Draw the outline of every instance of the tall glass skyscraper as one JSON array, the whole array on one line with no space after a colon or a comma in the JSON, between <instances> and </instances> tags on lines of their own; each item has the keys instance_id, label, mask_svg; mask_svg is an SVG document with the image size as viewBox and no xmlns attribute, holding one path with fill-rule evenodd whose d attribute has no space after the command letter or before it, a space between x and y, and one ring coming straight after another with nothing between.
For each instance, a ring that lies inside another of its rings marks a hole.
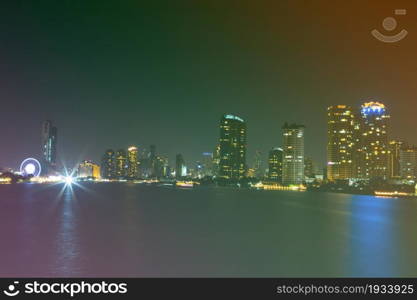
<instances>
[{"instance_id":1,"label":"tall glass skyscraper","mask_svg":"<svg viewBox=\"0 0 417 300\"><path fill-rule=\"evenodd\" d=\"M256 149L255 154L253 168L254 172L254 176L257 178L260 178L264 176L264 171L262 167L262 155L261 151L257 150Z\"/></svg>"},{"instance_id":2,"label":"tall glass skyscraper","mask_svg":"<svg viewBox=\"0 0 417 300\"><path fill-rule=\"evenodd\" d=\"M181 178L185 177L187 172L184 159L182 155L183 154L178 154L177 153L176 158L175 175L177 179L181 179Z\"/></svg>"},{"instance_id":3,"label":"tall glass skyscraper","mask_svg":"<svg viewBox=\"0 0 417 300\"><path fill-rule=\"evenodd\" d=\"M368 179L377 178L386 179L390 177L389 166L389 147L387 129L388 131L388 121L390 117L387 112L385 105L379 102L366 102L361 107L361 115L362 119L361 126L361 137L360 146L362 155L360 163L360 168L362 171L362 177Z\"/></svg>"},{"instance_id":4,"label":"tall glass skyscraper","mask_svg":"<svg viewBox=\"0 0 417 300\"><path fill-rule=\"evenodd\" d=\"M344 105L337 105L328 107L327 112L327 122L328 126L327 135L328 139L327 146L327 178L332 181L335 180L347 180L354 177L354 164L356 147L355 134L356 116L352 107Z\"/></svg>"},{"instance_id":5,"label":"tall glass skyscraper","mask_svg":"<svg viewBox=\"0 0 417 300\"><path fill-rule=\"evenodd\" d=\"M315 163L312 158L308 157L305 157L304 164L304 173L305 177L310 179L315 178L316 173L315 170Z\"/></svg>"},{"instance_id":6,"label":"tall glass skyscraper","mask_svg":"<svg viewBox=\"0 0 417 300\"><path fill-rule=\"evenodd\" d=\"M156 146L154 145L150 145L150 150L148 156L148 168L149 166L148 172L148 176L153 178L156 177L157 177L157 170L156 172L157 165L156 167L157 161Z\"/></svg>"},{"instance_id":7,"label":"tall glass skyscraper","mask_svg":"<svg viewBox=\"0 0 417 300\"><path fill-rule=\"evenodd\" d=\"M121 149L116 152L115 160L116 162L116 177L120 179L120 178L124 179L127 175L127 158L126 151L123 149Z\"/></svg>"},{"instance_id":8,"label":"tall glass skyscraper","mask_svg":"<svg viewBox=\"0 0 417 300\"><path fill-rule=\"evenodd\" d=\"M283 149L281 148L276 147L269 151L268 164L268 180L273 181L278 183L282 183L282 175L283 153Z\"/></svg>"},{"instance_id":9,"label":"tall glass skyscraper","mask_svg":"<svg viewBox=\"0 0 417 300\"><path fill-rule=\"evenodd\" d=\"M57 153L57 128L53 126L52 121L48 120L43 123L41 137L42 141L43 169L48 173L52 169L56 167Z\"/></svg>"},{"instance_id":10,"label":"tall glass skyscraper","mask_svg":"<svg viewBox=\"0 0 417 300\"><path fill-rule=\"evenodd\" d=\"M416 179L417 171L417 147L407 146L403 147L400 151L400 176L402 179L409 180L414 180Z\"/></svg>"},{"instance_id":11,"label":"tall glass skyscraper","mask_svg":"<svg viewBox=\"0 0 417 300\"><path fill-rule=\"evenodd\" d=\"M166 157L156 156L155 160L154 169L154 177L159 178L161 178L168 177L169 174L167 172L168 163L168 159Z\"/></svg>"},{"instance_id":12,"label":"tall glass skyscraper","mask_svg":"<svg viewBox=\"0 0 417 300\"><path fill-rule=\"evenodd\" d=\"M202 176L213 176L213 153L209 152L206 152L202 153Z\"/></svg>"},{"instance_id":13,"label":"tall glass skyscraper","mask_svg":"<svg viewBox=\"0 0 417 300\"><path fill-rule=\"evenodd\" d=\"M304 131L305 127L304 125L292 124L285 123L283 127L282 126L283 132L283 185L296 185L304 183Z\"/></svg>"},{"instance_id":14,"label":"tall glass skyscraper","mask_svg":"<svg viewBox=\"0 0 417 300\"><path fill-rule=\"evenodd\" d=\"M129 179L133 179L137 178L138 174L138 148L134 146L132 146L128 148L128 165L127 176Z\"/></svg>"},{"instance_id":15,"label":"tall glass skyscraper","mask_svg":"<svg viewBox=\"0 0 417 300\"><path fill-rule=\"evenodd\" d=\"M389 143L389 173L391 178L400 178L401 176L400 155L401 150L406 146L404 142L402 141L395 140L391 140Z\"/></svg>"},{"instance_id":16,"label":"tall glass skyscraper","mask_svg":"<svg viewBox=\"0 0 417 300\"><path fill-rule=\"evenodd\" d=\"M219 177L219 173L220 157L220 145L216 145L216 146L213 153L213 175L217 177L218 175Z\"/></svg>"},{"instance_id":17,"label":"tall glass skyscraper","mask_svg":"<svg viewBox=\"0 0 417 300\"><path fill-rule=\"evenodd\" d=\"M246 125L243 119L237 116L229 114L225 114L221 119L220 124L220 136L219 143L220 147L219 151L220 155L219 168L219 177L228 180L238 180L244 177L246 172Z\"/></svg>"},{"instance_id":18,"label":"tall glass skyscraper","mask_svg":"<svg viewBox=\"0 0 417 300\"><path fill-rule=\"evenodd\" d=\"M116 177L116 168L115 153L112 149L108 149L103 156L101 166L101 170L102 178L109 179L115 179Z\"/></svg>"}]
</instances>

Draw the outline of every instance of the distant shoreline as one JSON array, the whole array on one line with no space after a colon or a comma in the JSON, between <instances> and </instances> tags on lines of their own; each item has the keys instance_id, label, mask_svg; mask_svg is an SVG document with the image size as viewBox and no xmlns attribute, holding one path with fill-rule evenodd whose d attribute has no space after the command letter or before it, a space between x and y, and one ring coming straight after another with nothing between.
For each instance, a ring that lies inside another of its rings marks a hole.
<instances>
[{"instance_id":1,"label":"distant shoreline","mask_svg":"<svg viewBox=\"0 0 417 300\"><path fill-rule=\"evenodd\" d=\"M78 184L123 184L147 186L158 187L168 187L178 189L190 189L213 188L236 189L242 190L243 189L258 191L267 191L274 192L272 191L297 192L326 193L342 194L351 195L357 195L372 196L380 198L396 198L413 199L417 199L417 195L409 193L407 194L403 193L387 192L382 192L386 194L376 194L377 191L371 192L357 192L342 190L329 190L320 189L308 188L304 190L274 190L258 188L255 188L247 186L223 185L209 184L205 184L193 186L177 186L173 183L170 184L157 182L145 182L121 181L79 181ZM22 184L37 185L45 185L66 184L63 182L34 182L24 181L22 182L11 182L0 184L0 188L3 185L7 186L10 185Z\"/></svg>"}]
</instances>

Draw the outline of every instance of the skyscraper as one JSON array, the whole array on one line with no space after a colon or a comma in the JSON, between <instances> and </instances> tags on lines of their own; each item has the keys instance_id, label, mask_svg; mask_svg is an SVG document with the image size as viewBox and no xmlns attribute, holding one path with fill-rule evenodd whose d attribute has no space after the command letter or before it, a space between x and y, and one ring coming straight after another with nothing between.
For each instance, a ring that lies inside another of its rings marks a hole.
<instances>
[{"instance_id":1,"label":"skyscraper","mask_svg":"<svg viewBox=\"0 0 417 300\"><path fill-rule=\"evenodd\" d=\"M168 163L168 159L166 157L156 156L154 164L154 177L159 178L169 177L167 176L169 175L167 172Z\"/></svg>"},{"instance_id":2,"label":"skyscraper","mask_svg":"<svg viewBox=\"0 0 417 300\"><path fill-rule=\"evenodd\" d=\"M404 142L400 141L393 140L389 142L389 173L391 178L400 178L401 174L400 173L401 168L400 165L400 153L401 149L405 146Z\"/></svg>"},{"instance_id":3,"label":"skyscraper","mask_svg":"<svg viewBox=\"0 0 417 300\"><path fill-rule=\"evenodd\" d=\"M213 171L214 164L214 160L213 153L209 152L206 152L202 153L202 163L201 161L202 169L202 176L213 176L214 174L214 169Z\"/></svg>"},{"instance_id":4,"label":"skyscraper","mask_svg":"<svg viewBox=\"0 0 417 300\"><path fill-rule=\"evenodd\" d=\"M327 134L328 138L327 147L327 178L332 181L335 180L346 180L354 177L355 166L354 163L356 153L355 140L355 126L357 121L355 117L356 115L352 107L344 105L337 105L328 107L327 112L327 121L328 127Z\"/></svg>"},{"instance_id":5,"label":"skyscraper","mask_svg":"<svg viewBox=\"0 0 417 300\"><path fill-rule=\"evenodd\" d=\"M304 164L304 173L305 177L310 178L314 178L316 174L315 173L315 165L313 160L309 157L305 157Z\"/></svg>"},{"instance_id":6,"label":"skyscraper","mask_svg":"<svg viewBox=\"0 0 417 300\"><path fill-rule=\"evenodd\" d=\"M400 177L403 179L411 180L415 180L416 179L417 171L417 148L408 146L401 149L400 150Z\"/></svg>"},{"instance_id":7,"label":"skyscraper","mask_svg":"<svg viewBox=\"0 0 417 300\"><path fill-rule=\"evenodd\" d=\"M91 161L86 161L88 160L81 162L78 167L77 174L78 178L90 178L99 179L100 177L100 166L99 166L95 164Z\"/></svg>"},{"instance_id":8,"label":"skyscraper","mask_svg":"<svg viewBox=\"0 0 417 300\"><path fill-rule=\"evenodd\" d=\"M360 140L361 156L360 167L362 171L362 177L367 179L378 178L387 179L389 175L388 163L389 153L388 135L387 135L389 115L384 104L377 102L370 102L362 104L361 108L361 115L362 119L361 126L361 142Z\"/></svg>"},{"instance_id":9,"label":"skyscraper","mask_svg":"<svg viewBox=\"0 0 417 300\"><path fill-rule=\"evenodd\" d=\"M282 183L282 172L283 156L283 152L282 148L280 148L276 147L269 151L268 164L268 180L273 181L278 183Z\"/></svg>"},{"instance_id":10,"label":"skyscraper","mask_svg":"<svg viewBox=\"0 0 417 300\"><path fill-rule=\"evenodd\" d=\"M150 150L148 155L149 163L148 161L149 167L149 172L148 170L149 177L156 177L157 170L156 169L157 160L156 147L155 145L150 145Z\"/></svg>"},{"instance_id":11,"label":"skyscraper","mask_svg":"<svg viewBox=\"0 0 417 300\"><path fill-rule=\"evenodd\" d=\"M254 169L254 176L258 178L261 178L264 174L262 173L264 173L262 169L262 155L261 151L257 150L256 149L255 153L253 169Z\"/></svg>"},{"instance_id":12,"label":"skyscraper","mask_svg":"<svg viewBox=\"0 0 417 300\"><path fill-rule=\"evenodd\" d=\"M216 145L216 146L213 153L213 176L219 176L220 156L220 145Z\"/></svg>"},{"instance_id":13,"label":"skyscraper","mask_svg":"<svg viewBox=\"0 0 417 300\"><path fill-rule=\"evenodd\" d=\"M187 175L185 163L183 158L182 154L177 154L176 157L175 174L176 178L179 179L180 179L186 176Z\"/></svg>"},{"instance_id":14,"label":"skyscraper","mask_svg":"<svg viewBox=\"0 0 417 300\"><path fill-rule=\"evenodd\" d=\"M203 164L199 161L197 161L195 165L195 175L194 173L195 178L201 179L203 177L203 173L204 169Z\"/></svg>"},{"instance_id":15,"label":"skyscraper","mask_svg":"<svg viewBox=\"0 0 417 300\"><path fill-rule=\"evenodd\" d=\"M219 177L229 180L238 180L244 177L246 172L246 125L243 119L235 115L227 114L222 117L220 123L220 138L219 142L220 148Z\"/></svg>"},{"instance_id":16,"label":"skyscraper","mask_svg":"<svg viewBox=\"0 0 417 300\"><path fill-rule=\"evenodd\" d=\"M116 178L116 168L115 153L112 149L108 149L103 156L102 160L101 169L101 173L103 178L108 179L112 179Z\"/></svg>"},{"instance_id":17,"label":"skyscraper","mask_svg":"<svg viewBox=\"0 0 417 300\"><path fill-rule=\"evenodd\" d=\"M302 184L304 180L304 131L305 127L304 125L292 124L285 123L283 127L282 126L283 132L283 184L286 185L298 184Z\"/></svg>"},{"instance_id":18,"label":"skyscraper","mask_svg":"<svg viewBox=\"0 0 417 300\"><path fill-rule=\"evenodd\" d=\"M138 148L134 146L132 146L128 148L128 164L127 177L130 179L134 179L138 177Z\"/></svg>"},{"instance_id":19,"label":"skyscraper","mask_svg":"<svg viewBox=\"0 0 417 300\"><path fill-rule=\"evenodd\" d=\"M52 169L56 167L57 151L57 128L53 126L52 121L48 120L43 123L41 137L42 140L43 168L47 174Z\"/></svg>"},{"instance_id":20,"label":"skyscraper","mask_svg":"<svg viewBox=\"0 0 417 300\"><path fill-rule=\"evenodd\" d=\"M126 151L123 149L121 149L116 152L115 160L116 162L116 177L120 179L124 179L127 175L127 158Z\"/></svg>"}]
</instances>

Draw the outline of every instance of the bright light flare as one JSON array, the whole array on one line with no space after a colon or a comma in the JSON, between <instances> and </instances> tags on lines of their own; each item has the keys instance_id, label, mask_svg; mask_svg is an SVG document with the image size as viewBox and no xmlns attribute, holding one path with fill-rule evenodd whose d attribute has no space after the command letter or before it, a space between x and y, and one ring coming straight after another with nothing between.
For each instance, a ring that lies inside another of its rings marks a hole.
<instances>
[{"instance_id":1,"label":"bright light flare","mask_svg":"<svg viewBox=\"0 0 417 300\"><path fill-rule=\"evenodd\" d=\"M66 176L65 178L64 176L64 181L66 185L69 185L73 184L74 180L75 179L71 176Z\"/></svg>"}]
</instances>

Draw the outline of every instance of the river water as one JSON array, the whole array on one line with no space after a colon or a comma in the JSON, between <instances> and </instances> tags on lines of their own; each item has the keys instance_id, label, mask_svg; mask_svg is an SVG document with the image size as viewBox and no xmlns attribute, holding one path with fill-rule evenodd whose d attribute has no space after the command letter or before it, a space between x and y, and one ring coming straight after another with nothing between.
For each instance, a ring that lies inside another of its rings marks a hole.
<instances>
[{"instance_id":1,"label":"river water","mask_svg":"<svg viewBox=\"0 0 417 300\"><path fill-rule=\"evenodd\" d=\"M181 189L125 183L85 183L70 187L62 184L48 185L23 183L12 185L0 185L0 276L5 277L249 277L359 277L417 276L417 200L328 193L273 191L204 187L192 189Z\"/></svg>"}]
</instances>

